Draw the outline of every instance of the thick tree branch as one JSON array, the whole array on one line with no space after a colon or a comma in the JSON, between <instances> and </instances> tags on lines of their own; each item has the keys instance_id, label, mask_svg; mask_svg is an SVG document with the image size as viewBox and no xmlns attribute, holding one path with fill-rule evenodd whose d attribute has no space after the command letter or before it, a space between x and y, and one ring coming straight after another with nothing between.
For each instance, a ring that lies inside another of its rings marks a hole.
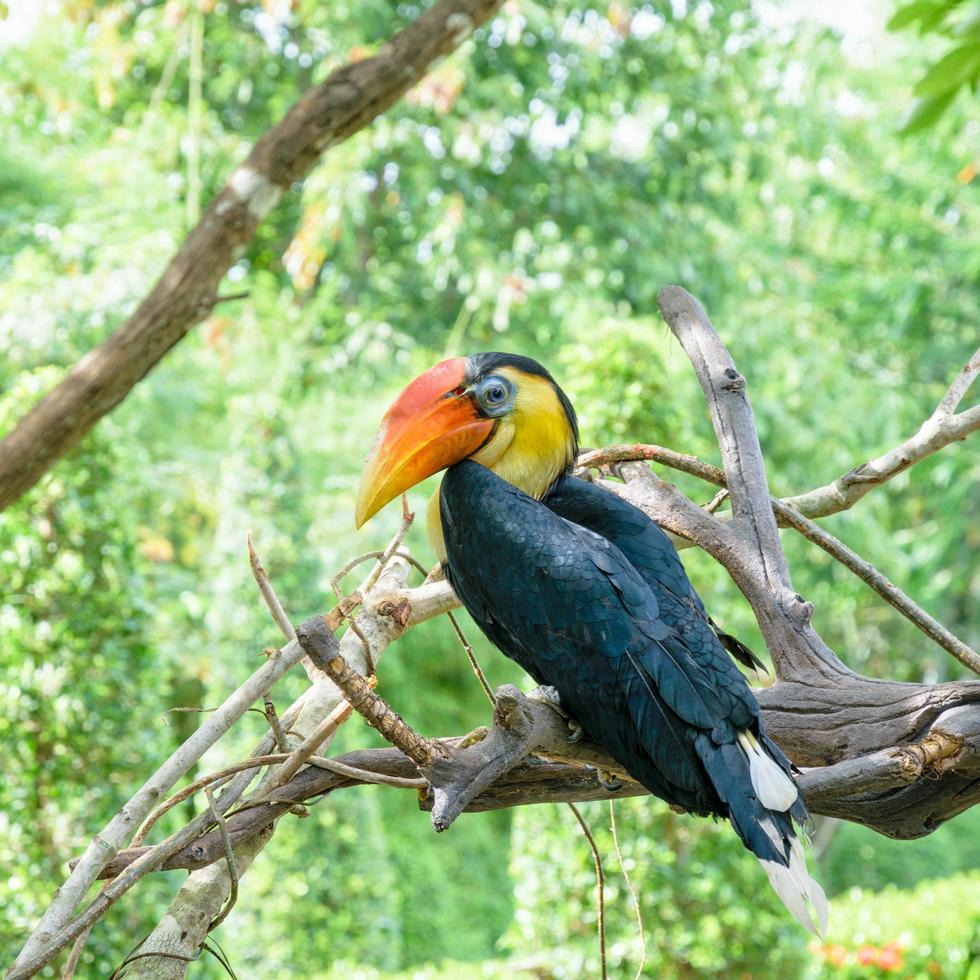
<instances>
[{"instance_id":1,"label":"thick tree branch","mask_svg":"<svg viewBox=\"0 0 980 980\"><path fill-rule=\"evenodd\" d=\"M714 331L699 303L682 288L670 286L659 291L658 300L665 319L691 361L706 398L720 448L732 508L734 532L743 542L755 550L755 558L772 596L780 606L798 616L799 609L772 509L764 462L743 376L737 370L731 356Z\"/></svg>"},{"instance_id":2,"label":"thick tree branch","mask_svg":"<svg viewBox=\"0 0 980 980\"><path fill-rule=\"evenodd\" d=\"M891 836L906 838L925 835L945 820L980 801L980 713L960 706L940 711L926 736L884 748L872 748L835 764L808 769L796 778L811 811L863 823ZM579 802L645 795L648 791L630 779L599 747L587 742L569 743L567 724L551 707L508 686L497 691L498 703L505 703L504 713L496 711L491 731L483 741L468 747L464 739L442 739L441 771L430 772L465 812L480 812L536 803ZM311 767L299 773L263 806L241 810L226 820L232 841L237 844L263 832L295 803L369 781ZM418 764L396 748L357 750L330 761L368 773L409 781L419 773ZM222 835L212 830L170 857L159 869L200 868L223 860ZM923 686L890 712L890 717L926 710L933 689ZM102 873L103 878L115 878L148 850L137 847L121 851ZM440 807L440 791L420 794L420 806L430 811L437 831L450 811ZM614 790L598 778L601 770L616 773L623 785ZM796 707L776 704L766 709L767 723L778 712ZM471 792L477 777L486 785L477 793Z\"/></svg>"},{"instance_id":3,"label":"thick tree branch","mask_svg":"<svg viewBox=\"0 0 980 980\"><path fill-rule=\"evenodd\" d=\"M243 164L236 169L167 266L157 284L118 331L79 362L56 387L0 442L0 511L16 500L118 403L215 304L220 281L254 235L258 224L292 185L304 178L326 151L370 124L420 79L436 59L454 50L497 10L501 0L441 0L369 58L337 69L327 80L304 94L281 120L260 139Z\"/></svg>"}]
</instances>

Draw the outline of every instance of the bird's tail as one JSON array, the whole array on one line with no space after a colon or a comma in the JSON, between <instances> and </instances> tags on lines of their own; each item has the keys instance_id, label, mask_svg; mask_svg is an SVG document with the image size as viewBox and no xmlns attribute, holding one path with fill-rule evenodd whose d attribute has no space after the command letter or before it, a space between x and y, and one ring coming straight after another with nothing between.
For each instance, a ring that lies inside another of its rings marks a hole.
<instances>
[{"instance_id":1,"label":"bird's tail","mask_svg":"<svg viewBox=\"0 0 980 980\"><path fill-rule=\"evenodd\" d=\"M719 745L708 735L697 736L696 748L717 791L728 807L730 821L746 847L756 855L766 872L773 889L790 912L806 929L821 937L826 936L829 908L823 889L807 870L802 844L794 826L794 819L803 827L809 822L809 814L788 772L789 762L768 738L746 731L739 734L737 743Z\"/></svg>"}]
</instances>

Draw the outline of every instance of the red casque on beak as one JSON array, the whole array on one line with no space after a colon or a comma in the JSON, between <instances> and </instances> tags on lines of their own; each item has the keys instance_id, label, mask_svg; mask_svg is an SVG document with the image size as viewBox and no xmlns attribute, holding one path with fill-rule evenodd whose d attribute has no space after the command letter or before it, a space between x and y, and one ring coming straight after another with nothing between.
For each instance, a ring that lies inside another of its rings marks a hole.
<instances>
[{"instance_id":1,"label":"red casque on beak","mask_svg":"<svg viewBox=\"0 0 980 980\"><path fill-rule=\"evenodd\" d=\"M360 527L391 500L431 475L471 455L487 440L495 422L479 415L470 396L453 393L465 384L466 360L460 357L441 362L412 381L386 413L382 421L378 437L367 459L360 483L356 506L356 527Z\"/></svg>"}]
</instances>

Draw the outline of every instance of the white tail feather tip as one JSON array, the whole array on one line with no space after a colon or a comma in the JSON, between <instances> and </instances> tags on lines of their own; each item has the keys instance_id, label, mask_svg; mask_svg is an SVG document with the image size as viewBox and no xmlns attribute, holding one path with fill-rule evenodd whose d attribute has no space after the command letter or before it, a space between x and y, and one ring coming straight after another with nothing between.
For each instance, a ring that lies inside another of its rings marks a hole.
<instances>
[{"instance_id":1,"label":"white tail feather tip","mask_svg":"<svg viewBox=\"0 0 980 980\"><path fill-rule=\"evenodd\" d=\"M829 904L821 885L809 875L800 842L794 839L791 844L790 863L787 867L772 861L760 860L774 890L788 910L804 928L821 938L826 936L829 918Z\"/></svg>"},{"instance_id":2,"label":"white tail feather tip","mask_svg":"<svg viewBox=\"0 0 980 980\"><path fill-rule=\"evenodd\" d=\"M796 785L780 766L765 752L751 732L743 731L738 736L738 741L749 762L750 776L753 788L758 799L767 809L782 812L789 810L799 797Z\"/></svg>"}]
</instances>

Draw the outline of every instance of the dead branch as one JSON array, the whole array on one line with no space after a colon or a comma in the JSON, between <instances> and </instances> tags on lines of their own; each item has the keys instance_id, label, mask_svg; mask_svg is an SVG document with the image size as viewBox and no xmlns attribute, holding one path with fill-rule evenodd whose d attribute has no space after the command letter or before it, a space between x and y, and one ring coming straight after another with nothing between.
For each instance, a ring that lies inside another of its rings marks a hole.
<instances>
[{"instance_id":1,"label":"dead branch","mask_svg":"<svg viewBox=\"0 0 980 980\"><path fill-rule=\"evenodd\" d=\"M304 179L324 153L371 123L419 80L436 60L454 50L497 10L502 0L442 0L380 48L374 56L341 67L322 83L306 92L279 122L258 141L243 164L235 170L171 260L155 286L124 324L104 343L84 357L0 444L0 511L16 500L118 403L218 301L218 287L224 275L253 236L259 223L291 186Z\"/></svg>"},{"instance_id":2,"label":"dead branch","mask_svg":"<svg viewBox=\"0 0 980 980\"><path fill-rule=\"evenodd\" d=\"M861 464L829 484L785 501L806 517L822 517L847 509L873 489L955 441L961 440L980 428L980 405L956 414L955 410L980 371L980 348L951 383L936 409L915 434L900 445L880 456Z\"/></svg>"},{"instance_id":3,"label":"dead branch","mask_svg":"<svg viewBox=\"0 0 980 980\"><path fill-rule=\"evenodd\" d=\"M646 790L623 773L617 763L591 742L569 743L567 723L549 706L506 685L496 693L505 710L494 713L493 728L483 741L467 747L467 738L440 739L442 765L426 772L427 780L442 779L447 800L438 811L438 794L427 793L420 797L420 807L433 811L433 824L446 820L462 802L465 812L481 812L535 803L580 802L646 795ZM920 836L980 799L975 785L980 773L980 711L955 707L941 713L927 736L845 759L833 765L807 769L796 779L809 807L815 813L842 817L897 837ZM243 809L227 818L229 836L237 844L263 832L295 803L370 781L364 774L409 781L413 787L421 767L399 749L389 748L354 751L332 760L331 771L312 767L302 770L261 806ZM211 830L168 859L159 869L204 867L223 858L222 836ZM108 878L119 874L149 849L137 847L121 851L102 873ZM926 818L918 825L910 824L903 806L894 805L896 796ZM612 791L599 777L602 771L614 772L624 785ZM952 776L950 795L936 794L936 789ZM926 812L922 803L935 798L936 806ZM476 779L488 783L478 792L473 792ZM915 709L912 698L897 710ZM765 717L770 724L774 713L770 708ZM947 811L952 800L956 813Z\"/></svg>"}]
</instances>

